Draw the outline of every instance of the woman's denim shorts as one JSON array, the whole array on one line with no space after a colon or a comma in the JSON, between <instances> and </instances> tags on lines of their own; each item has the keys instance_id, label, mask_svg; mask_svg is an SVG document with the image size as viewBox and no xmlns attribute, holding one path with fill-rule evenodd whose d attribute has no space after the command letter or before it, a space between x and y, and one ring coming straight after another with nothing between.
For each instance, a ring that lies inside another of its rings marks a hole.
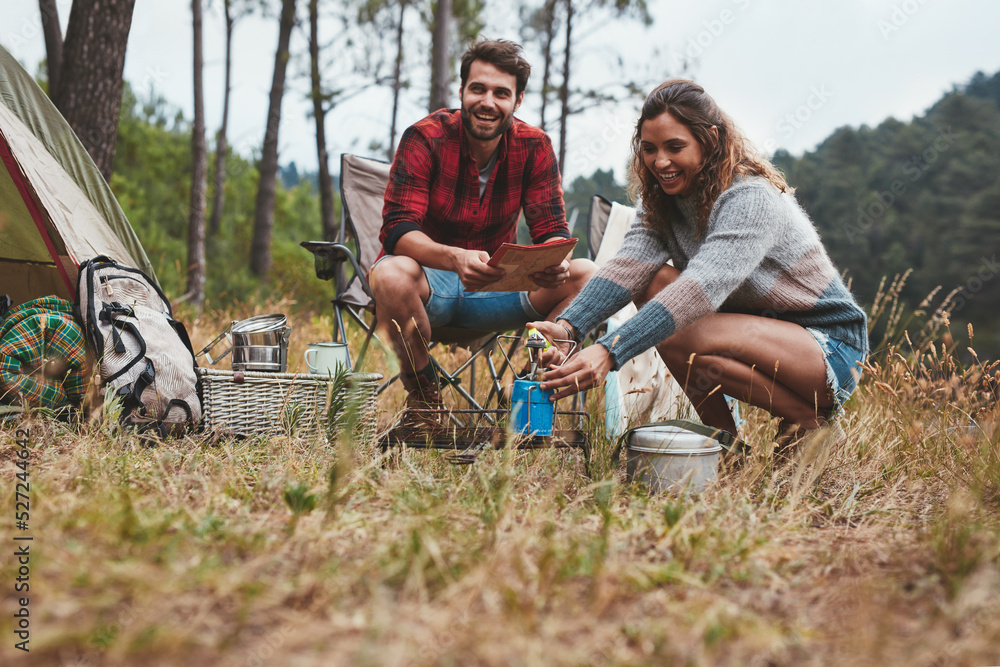
<instances>
[{"instance_id":1,"label":"woman's denim shorts","mask_svg":"<svg viewBox=\"0 0 1000 667\"><path fill-rule=\"evenodd\" d=\"M825 333L815 328L806 327L818 343L822 351L826 367L827 383L834 398L833 414L837 414L856 387L862 373L861 363L865 360L865 354L847 343L830 337Z\"/></svg>"}]
</instances>

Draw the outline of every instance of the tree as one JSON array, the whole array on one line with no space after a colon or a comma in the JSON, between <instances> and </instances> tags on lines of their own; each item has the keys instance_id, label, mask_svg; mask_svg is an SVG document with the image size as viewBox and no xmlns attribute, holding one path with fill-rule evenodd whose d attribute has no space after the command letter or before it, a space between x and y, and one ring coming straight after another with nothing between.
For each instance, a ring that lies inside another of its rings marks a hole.
<instances>
[{"instance_id":1,"label":"tree","mask_svg":"<svg viewBox=\"0 0 1000 667\"><path fill-rule=\"evenodd\" d=\"M573 91L570 84L573 59L573 29L578 7L582 0L561 0L564 11L563 23L564 27L564 46L562 80L559 90L560 110L559 126L560 136L558 155L560 170L564 170L567 144L567 123L569 116L582 110L580 107L574 108L571 104L571 95ZM591 6L603 9L610 4L617 16L633 14L647 25L653 22L645 0L591 0ZM585 96L594 99L599 103L614 98L606 95L599 95L594 90L582 91ZM632 84L624 83L627 90Z\"/></svg>"},{"instance_id":2,"label":"tree","mask_svg":"<svg viewBox=\"0 0 1000 667\"><path fill-rule=\"evenodd\" d=\"M432 34L431 87L430 92L429 111L450 107L453 66L452 46L456 43L463 52L466 44L474 40L484 27L480 19L483 13L484 0L438 0L433 6L432 21L429 25ZM457 35L457 41L452 38Z\"/></svg>"},{"instance_id":3,"label":"tree","mask_svg":"<svg viewBox=\"0 0 1000 667\"><path fill-rule=\"evenodd\" d=\"M282 0L278 43L269 101L269 108L259 170L260 178L257 195L250 263L252 272L261 277L267 277L272 261L270 247L274 217L275 191L278 166L278 136L289 51L291 33L295 23L295 0Z\"/></svg>"},{"instance_id":4,"label":"tree","mask_svg":"<svg viewBox=\"0 0 1000 667\"><path fill-rule=\"evenodd\" d=\"M556 8L557 0L544 0L543 5L533 10L526 6L522 6L522 41L526 43L532 41L540 40L542 46L543 70L540 94L540 121L538 127L544 131L546 124L546 114L547 104L551 91L553 56L552 48L558 25L556 18Z\"/></svg>"},{"instance_id":5,"label":"tree","mask_svg":"<svg viewBox=\"0 0 1000 667\"><path fill-rule=\"evenodd\" d=\"M124 60L135 0L73 0L65 39L59 49L58 17L52 0L40 0L46 39L49 77L56 82L54 91L50 90L50 97L78 136L106 180L110 179L113 168L118 121L122 97Z\"/></svg>"},{"instance_id":6,"label":"tree","mask_svg":"<svg viewBox=\"0 0 1000 667\"><path fill-rule=\"evenodd\" d=\"M452 15L452 0L438 0L434 9L434 21L432 35L431 66L431 81L429 105L430 112L449 106L451 76L449 52L450 48L450 27Z\"/></svg>"},{"instance_id":7,"label":"tree","mask_svg":"<svg viewBox=\"0 0 1000 667\"><path fill-rule=\"evenodd\" d=\"M62 61L63 38L59 21L58 8L56 0L39 0L39 4L46 47L48 79L48 94L52 99L59 86Z\"/></svg>"},{"instance_id":8,"label":"tree","mask_svg":"<svg viewBox=\"0 0 1000 667\"><path fill-rule=\"evenodd\" d=\"M225 54L223 108L221 124L216 136L215 167L213 200L208 234L213 237L218 234L221 222L225 200L226 167L228 148L227 131L231 88L232 38L236 20L247 13L248 9L234 15L232 9L230 0L224 0L223 5L225 24Z\"/></svg>"},{"instance_id":9,"label":"tree","mask_svg":"<svg viewBox=\"0 0 1000 667\"><path fill-rule=\"evenodd\" d=\"M201 0L192 0L193 52L193 84L194 118L192 130L192 177L189 208L187 278L186 296L196 308L200 309L204 299L205 279L205 217L207 174L207 148L206 143L203 80L202 17Z\"/></svg>"},{"instance_id":10,"label":"tree","mask_svg":"<svg viewBox=\"0 0 1000 667\"><path fill-rule=\"evenodd\" d=\"M922 307L915 326L941 306L944 296L951 293L950 312L951 332L963 332L967 323L975 323L977 353L983 359L1000 357L1000 284L996 259L1000 246L1000 175L995 158L1000 149L1000 73L992 78L978 74L965 86L946 94L923 115L905 123L890 117L875 127L839 128L813 151L797 158L779 150L773 162L786 172L789 184L796 188L796 196L814 222L835 265L847 274L860 301L871 299L884 279L912 270L898 294L906 317L934 291L937 296ZM886 325L883 321L872 338L877 341ZM917 329L910 327L915 340Z\"/></svg>"},{"instance_id":11,"label":"tree","mask_svg":"<svg viewBox=\"0 0 1000 667\"><path fill-rule=\"evenodd\" d=\"M565 14L565 22L564 57L563 62L562 81L559 91L560 109L559 126L560 138L558 156L558 162L561 173L565 171L566 164L567 128L568 118L570 114L569 97L570 90L569 86L571 70L571 55L574 8L573 0L564 0Z\"/></svg>"},{"instance_id":12,"label":"tree","mask_svg":"<svg viewBox=\"0 0 1000 667\"><path fill-rule=\"evenodd\" d=\"M368 0L362 4L358 14L358 28L377 34L376 43L381 47L386 34L393 34L392 74L386 79L381 73L381 67L384 62L384 57L373 60L372 53L382 54L384 48L368 48L367 66L361 70L355 66L355 72L363 71L370 74L375 85L383 85L388 81L392 96L389 138L385 151L389 162L394 158L400 101L403 89L410 85L404 78L405 46L405 26L408 10L421 0ZM377 150L382 147L372 143L372 149Z\"/></svg>"},{"instance_id":13,"label":"tree","mask_svg":"<svg viewBox=\"0 0 1000 667\"><path fill-rule=\"evenodd\" d=\"M310 60L311 94L316 131L316 140L319 175L320 207L324 239L333 242L336 238L336 223L334 213L333 185L329 168L325 129L325 115L324 102L328 97L323 90L320 71L320 50L318 28L319 21L318 0L309 0L310 37Z\"/></svg>"},{"instance_id":14,"label":"tree","mask_svg":"<svg viewBox=\"0 0 1000 667\"><path fill-rule=\"evenodd\" d=\"M432 44L436 37L435 26L434 12L440 9L441 5L418 0L364 0L359 8L356 27L369 38L364 47L363 66L354 65L354 73L368 76L369 85L388 86L391 92L391 110L387 145L372 142L371 150L384 150L388 159L393 159L398 131L400 108L403 92L411 86L406 74L406 54L408 47L411 52L426 50L412 40L413 30L407 30L407 22L410 16L416 14L432 34L431 38ZM442 33L447 43L440 48L432 46L435 60L443 63L442 68L433 72L431 76L433 88L436 76L438 89L436 93L430 93L430 100L437 96L437 102L428 102L433 111L442 108L434 104L449 105L450 71L448 47L451 42L450 33L446 30ZM387 76L382 70L386 63L390 64L390 72ZM452 3L453 13L461 8ZM386 44L391 36L391 46Z\"/></svg>"},{"instance_id":15,"label":"tree","mask_svg":"<svg viewBox=\"0 0 1000 667\"><path fill-rule=\"evenodd\" d=\"M393 159L396 140L396 131L400 94L403 86L402 75L402 68L404 57L403 39L404 35L404 19L409 0L399 0L399 13L396 28L396 53L393 70L392 87L393 99L390 126L390 135L387 156L390 161Z\"/></svg>"}]
</instances>

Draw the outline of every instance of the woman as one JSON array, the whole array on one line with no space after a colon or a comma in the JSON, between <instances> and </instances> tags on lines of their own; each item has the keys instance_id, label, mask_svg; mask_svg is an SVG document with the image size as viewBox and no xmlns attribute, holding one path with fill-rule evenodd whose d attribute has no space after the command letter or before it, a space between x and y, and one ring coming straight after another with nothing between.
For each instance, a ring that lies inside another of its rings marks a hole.
<instances>
[{"instance_id":1,"label":"woman","mask_svg":"<svg viewBox=\"0 0 1000 667\"><path fill-rule=\"evenodd\" d=\"M556 399L592 387L637 354L654 345L685 392L704 423L735 434L736 428L724 394L765 409L782 420L783 433L799 437L826 424L854 390L868 349L866 317L835 270L811 221L795 200L783 177L767 160L756 157L752 145L700 85L682 79L661 83L646 99L631 143L630 186L642 209L617 255L601 269L554 323L532 323L551 340L569 337L577 340L632 299L641 309L623 326L544 374L542 389L556 389Z\"/></svg>"}]
</instances>

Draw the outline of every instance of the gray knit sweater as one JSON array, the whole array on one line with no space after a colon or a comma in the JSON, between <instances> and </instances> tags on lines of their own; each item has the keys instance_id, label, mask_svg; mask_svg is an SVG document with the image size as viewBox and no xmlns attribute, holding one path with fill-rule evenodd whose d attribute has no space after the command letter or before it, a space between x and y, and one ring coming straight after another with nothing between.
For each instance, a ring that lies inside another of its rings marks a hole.
<instances>
[{"instance_id":1,"label":"gray knit sweater","mask_svg":"<svg viewBox=\"0 0 1000 667\"><path fill-rule=\"evenodd\" d=\"M706 232L699 236L693 198L676 198L669 229L654 226L640 211L616 256L607 263L560 316L581 332L587 332L644 292L657 271L669 260L682 272L679 278L656 295L620 328L596 341L611 351L616 370L636 355L668 338L674 332L712 312L745 313L784 320L817 329L868 354L866 316L837 273L811 221L791 194L783 194L764 178L738 179L718 197L710 213Z\"/></svg>"}]
</instances>

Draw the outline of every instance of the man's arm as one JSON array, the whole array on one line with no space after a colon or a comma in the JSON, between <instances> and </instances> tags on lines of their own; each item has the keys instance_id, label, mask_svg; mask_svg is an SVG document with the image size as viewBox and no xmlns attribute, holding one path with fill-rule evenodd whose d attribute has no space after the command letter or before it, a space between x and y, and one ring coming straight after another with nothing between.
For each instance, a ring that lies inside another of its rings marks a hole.
<instances>
[{"instance_id":1,"label":"man's arm","mask_svg":"<svg viewBox=\"0 0 1000 667\"><path fill-rule=\"evenodd\" d=\"M551 266L542 271L531 274L531 278L540 288L554 288L558 287L567 281L570 276L570 262L568 257L559 264ZM543 242L546 243L561 241L565 237L555 236Z\"/></svg>"},{"instance_id":2,"label":"man's arm","mask_svg":"<svg viewBox=\"0 0 1000 667\"><path fill-rule=\"evenodd\" d=\"M387 253L397 254L395 246L400 238L407 233L420 230L428 210L430 181L434 163L432 149L427 140L417 129L412 126L405 130L400 140L390 171L389 179L385 191L383 209L383 222L380 232L379 240Z\"/></svg>"},{"instance_id":3,"label":"man's arm","mask_svg":"<svg viewBox=\"0 0 1000 667\"><path fill-rule=\"evenodd\" d=\"M539 140L533 143L525 171L526 178L523 184L522 199L522 209L534 243L545 243L555 239L570 238L566 215L560 174L556 157L548 136L543 134Z\"/></svg>"},{"instance_id":4,"label":"man's arm","mask_svg":"<svg viewBox=\"0 0 1000 667\"><path fill-rule=\"evenodd\" d=\"M523 197L523 207L525 218L532 236L536 243L548 243L570 238L565 212L561 179L555 154L548 136L546 134L533 153L531 175L526 185ZM555 288L566 282L570 274L570 261L566 258L563 262L531 275L532 280L542 288Z\"/></svg>"}]
</instances>

